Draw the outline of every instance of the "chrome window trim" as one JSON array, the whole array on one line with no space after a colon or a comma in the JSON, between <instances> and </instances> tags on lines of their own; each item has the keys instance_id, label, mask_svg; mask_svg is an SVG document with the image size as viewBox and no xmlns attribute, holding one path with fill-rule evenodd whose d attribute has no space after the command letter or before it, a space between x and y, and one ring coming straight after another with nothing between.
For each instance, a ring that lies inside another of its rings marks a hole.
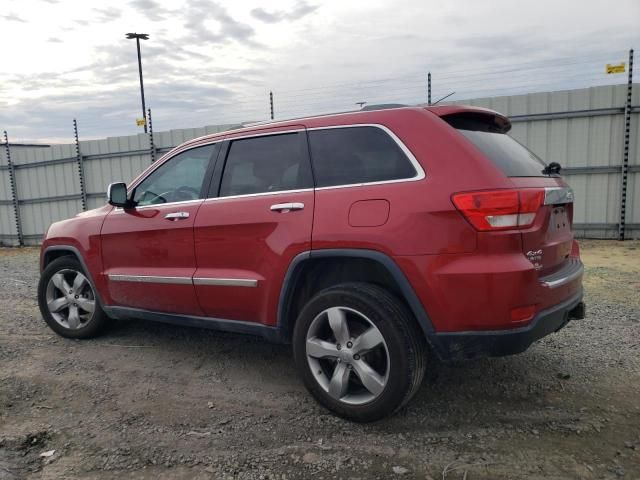
<instances>
[{"instance_id":1,"label":"chrome window trim","mask_svg":"<svg viewBox=\"0 0 640 480\"><path fill-rule=\"evenodd\" d=\"M235 279L231 278L214 278L194 277L193 280L194 285L209 286L227 286L250 287L257 287L258 283L258 279L249 279L239 278Z\"/></svg>"},{"instance_id":2,"label":"chrome window trim","mask_svg":"<svg viewBox=\"0 0 640 480\"><path fill-rule=\"evenodd\" d=\"M276 191L237 195L223 196L206 198L205 201L225 199L229 199L251 197L289 193L296 193L309 191L313 191L315 187L309 187L307 188L297 189ZM271 136L295 133L305 132L306 128L297 128L295 129L290 129L274 132L261 132L238 137L233 137L225 138L225 141L230 142L237 140L267 136ZM224 177L224 171L226 168L226 158L224 163L225 163L222 173L222 177ZM230 151L230 146L227 155L227 157ZM312 174L312 166L310 164L311 170Z\"/></svg>"},{"instance_id":3,"label":"chrome window trim","mask_svg":"<svg viewBox=\"0 0 640 480\"><path fill-rule=\"evenodd\" d=\"M279 191L258 193L238 195L229 196L221 197L213 197L205 199L205 203L213 201L217 201L231 199L246 198L264 196L271 196L281 194L290 194L308 192L312 192L315 188L310 188L291 190L285 190Z\"/></svg>"},{"instance_id":4,"label":"chrome window trim","mask_svg":"<svg viewBox=\"0 0 640 480\"><path fill-rule=\"evenodd\" d=\"M315 127L304 129L285 130L276 132L263 132L228 138L224 140L231 142L235 140L264 136L300 132L346 128L367 127L372 127L381 129L395 142L407 157L414 168L416 172L416 176L399 179L351 184L311 188L255 193L249 194L207 198L204 202L226 199L246 198L270 195L299 193L316 190L322 190L348 188L375 185L379 185L408 182L419 181L426 178L426 173L411 151L394 132L384 125L372 123L363 123L361 124L335 125L331 126ZM313 165L313 158L311 162Z\"/></svg>"},{"instance_id":5,"label":"chrome window trim","mask_svg":"<svg viewBox=\"0 0 640 480\"><path fill-rule=\"evenodd\" d=\"M194 200L190 200L173 202L154 204L133 207L129 210L136 210L136 211L148 209L168 206L189 204L201 202L205 202L205 199L198 199ZM116 207L113 213L128 213L121 207Z\"/></svg>"},{"instance_id":6,"label":"chrome window trim","mask_svg":"<svg viewBox=\"0 0 640 480\"><path fill-rule=\"evenodd\" d=\"M422 180L426 178L426 174L420 163L409 149L395 133L387 127L381 124L369 123L340 125L320 127L313 127L306 130L310 131L325 130L345 128L370 127L378 128L384 131L400 148L409 160L416 172L415 176L405 178L372 182L320 187L316 187L316 190L322 190L340 188L346 188L373 185L378 185L405 182L409 182Z\"/></svg>"},{"instance_id":7,"label":"chrome window trim","mask_svg":"<svg viewBox=\"0 0 640 480\"><path fill-rule=\"evenodd\" d=\"M191 277L158 276L136 275L108 274L108 278L112 281L127 282L151 283L174 284L192 284Z\"/></svg>"},{"instance_id":8,"label":"chrome window trim","mask_svg":"<svg viewBox=\"0 0 640 480\"><path fill-rule=\"evenodd\" d=\"M128 187L127 191L127 195L130 195L135 188L150 175L163 165L178 155L187 151L194 149L208 146L223 142L225 138L217 138L209 143L205 143L192 146L185 148L174 153L169 157L165 159L164 156L159 159L153 164L151 169L147 171L143 171L138 177L134 179ZM165 156L173 152L169 151ZM178 148L182 145L178 145L178 146L174 148Z\"/></svg>"},{"instance_id":9,"label":"chrome window trim","mask_svg":"<svg viewBox=\"0 0 640 480\"><path fill-rule=\"evenodd\" d=\"M309 131L364 127L372 127L382 129L395 142L407 157L417 173L415 176L400 179L331 186L309 188L256 193L221 197L215 197L193 200L135 207L135 209L154 208L161 206L181 204L200 201L207 202L228 199L247 198L283 194L291 194L311 191L359 187L418 181L425 179L426 175L425 171L411 151L394 132L384 125L373 123L352 123L354 124L323 126L319 127L286 129L279 131L248 133L244 135L234 136L230 133L224 138L192 147L197 148L215 144L224 141L231 142L237 140L257 137L304 132ZM162 165L179 154L190 149L185 149L177 152L169 158L163 161L135 183L130 186L131 190L137 187L144 179ZM122 210L118 206L116 210Z\"/></svg>"}]
</instances>

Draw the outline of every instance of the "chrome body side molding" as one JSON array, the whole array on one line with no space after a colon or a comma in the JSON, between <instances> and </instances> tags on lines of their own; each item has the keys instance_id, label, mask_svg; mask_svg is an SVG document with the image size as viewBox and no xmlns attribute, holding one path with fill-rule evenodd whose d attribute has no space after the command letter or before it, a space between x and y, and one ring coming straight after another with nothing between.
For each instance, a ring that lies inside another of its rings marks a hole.
<instances>
[{"instance_id":1,"label":"chrome body side molding","mask_svg":"<svg viewBox=\"0 0 640 480\"><path fill-rule=\"evenodd\" d=\"M178 284L187 284L211 286L226 286L249 287L257 287L258 283L258 279L246 279L240 278L236 279L230 278L211 278L164 276L132 275L108 274L109 281L124 282L149 283Z\"/></svg>"},{"instance_id":2,"label":"chrome body side molding","mask_svg":"<svg viewBox=\"0 0 640 480\"><path fill-rule=\"evenodd\" d=\"M157 276L130 275L109 274L108 277L110 281L125 282L154 283L175 284L191 284L192 281L190 277Z\"/></svg>"},{"instance_id":3,"label":"chrome body side molding","mask_svg":"<svg viewBox=\"0 0 640 480\"><path fill-rule=\"evenodd\" d=\"M259 281L255 279L247 279L215 278L209 278L193 277L193 285L218 286L227 286L250 287L257 287Z\"/></svg>"}]
</instances>

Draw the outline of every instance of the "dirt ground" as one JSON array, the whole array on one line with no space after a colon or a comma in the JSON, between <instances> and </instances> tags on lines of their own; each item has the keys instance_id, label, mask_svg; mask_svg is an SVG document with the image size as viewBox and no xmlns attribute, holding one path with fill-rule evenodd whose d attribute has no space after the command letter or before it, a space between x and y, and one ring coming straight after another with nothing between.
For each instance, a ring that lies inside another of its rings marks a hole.
<instances>
[{"instance_id":1,"label":"dirt ground","mask_svg":"<svg viewBox=\"0 0 640 480\"><path fill-rule=\"evenodd\" d=\"M41 320L35 298L38 274L36 249L0 249L0 479L106 478L163 479L253 478L304 479L352 478L495 479L640 478L640 242L583 241L582 246L586 270L588 317L532 346L526 353L512 357L434 366L439 375L424 385L410 404L395 417L370 425L353 424L333 416L312 401L295 374L290 348L249 337L136 321L119 322L106 336L86 342L58 338Z\"/></svg>"}]
</instances>

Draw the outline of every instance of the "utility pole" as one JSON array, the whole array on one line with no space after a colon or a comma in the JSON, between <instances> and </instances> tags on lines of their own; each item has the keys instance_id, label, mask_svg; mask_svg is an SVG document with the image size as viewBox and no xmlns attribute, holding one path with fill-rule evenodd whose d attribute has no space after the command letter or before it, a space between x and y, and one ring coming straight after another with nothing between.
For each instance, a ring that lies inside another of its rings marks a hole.
<instances>
[{"instance_id":1,"label":"utility pole","mask_svg":"<svg viewBox=\"0 0 640 480\"><path fill-rule=\"evenodd\" d=\"M432 105L431 100L431 74L432 73L428 72L428 83L427 100L428 106L430 106Z\"/></svg>"},{"instance_id":2,"label":"utility pole","mask_svg":"<svg viewBox=\"0 0 640 480\"><path fill-rule=\"evenodd\" d=\"M142 111L144 122L144 132L147 133L147 124L146 111L144 91L142 70L141 59L140 40L149 40L149 34L127 33L126 36L127 39L136 39L138 61L140 85L142 105Z\"/></svg>"}]
</instances>

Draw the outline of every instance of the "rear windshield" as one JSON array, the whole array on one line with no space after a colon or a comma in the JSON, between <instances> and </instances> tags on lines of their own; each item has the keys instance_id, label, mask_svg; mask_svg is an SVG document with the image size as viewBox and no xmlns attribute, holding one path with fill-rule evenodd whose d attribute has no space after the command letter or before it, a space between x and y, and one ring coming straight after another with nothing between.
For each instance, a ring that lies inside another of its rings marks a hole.
<instances>
[{"instance_id":1,"label":"rear windshield","mask_svg":"<svg viewBox=\"0 0 640 480\"><path fill-rule=\"evenodd\" d=\"M506 176L515 177L545 176L543 170L546 166L544 162L524 146L506 134L475 130L457 129L462 134L469 140L491 160Z\"/></svg>"},{"instance_id":2,"label":"rear windshield","mask_svg":"<svg viewBox=\"0 0 640 480\"><path fill-rule=\"evenodd\" d=\"M507 176L516 177L546 176L543 172L546 164L532 152L505 133L509 129L493 115L465 112L444 117L443 119L467 138Z\"/></svg>"}]
</instances>

